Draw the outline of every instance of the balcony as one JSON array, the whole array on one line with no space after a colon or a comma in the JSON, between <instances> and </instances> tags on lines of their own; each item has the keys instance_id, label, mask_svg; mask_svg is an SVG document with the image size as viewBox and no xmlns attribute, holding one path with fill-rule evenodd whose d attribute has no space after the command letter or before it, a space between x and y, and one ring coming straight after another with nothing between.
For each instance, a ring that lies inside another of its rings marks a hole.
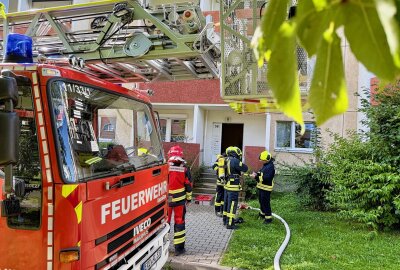
<instances>
[{"instance_id":1,"label":"balcony","mask_svg":"<svg viewBox=\"0 0 400 270\"><path fill-rule=\"evenodd\" d=\"M235 1L220 1L220 5L221 47L222 55L220 71L221 77L221 97L226 102L238 113L263 113L276 110L276 106L266 76L268 66L265 63L260 69L258 66L250 44L254 31L259 23L260 19L260 14L265 7L265 1L253 0L239 0ZM302 97L306 97L310 85L312 72L314 65L314 59L308 59L306 52L301 48L297 47L298 69L298 77L300 89Z\"/></svg>"}]
</instances>

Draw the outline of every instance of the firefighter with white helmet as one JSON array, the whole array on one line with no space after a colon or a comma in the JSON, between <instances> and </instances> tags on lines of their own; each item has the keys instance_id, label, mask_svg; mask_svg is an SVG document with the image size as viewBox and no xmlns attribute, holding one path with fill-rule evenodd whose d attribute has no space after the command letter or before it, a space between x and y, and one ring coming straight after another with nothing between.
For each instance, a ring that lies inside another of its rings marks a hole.
<instances>
[{"instance_id":1,"label":"firefighter with white helmet","mask_svg":"<svg viewBox=\"0 0 400 270\"><path fill-rule=\"evenodd\" d=\"M226 183L224 187L225 189L224 203L223 220L223 224L227 226L227 229L236 229L237 227L235 224L237 220L235 219L236 215L236 211L238 206L239 192L241 190L240 179L240 174L248 171L248 166L241 161L242 153L238 147L232 146L226 149L226 153L228 157L226 159Z\"/></svg>"},{"instance_id":2,"label":"firefighter with white helmet","mask_svg":"<svg viewBox=\"0 0 400 270\"><path fill-rule=\"evenodd\" d=\"M192 187L190 171L186 166L186 162L183 158L183 149L179 146L172 146L168 152L169 174L169 190L168 199L169 203L168 214L168 223L171 223L172 214L174 214L174 238L173 240L175 248L175 255L179 255L185 253L185 237L186 233L185 226L185 222L186 204L190 202L192 198Z\"/></svg>"},{"instance_id":3,"label":"firefighter with white helmet","mask_svg":"<svg viewBox=\"0 0 400 270\"><path fill-rule=\"evenodd\" d=\"M260 161L264 162L263 166L258 172L251 175L257 182L258 195L259 199L260 207L260 211L259 216L264 220L264 224L268 224L272 222L272 214L270 202L271 194L274 184L273 179L275 175L275 169L272 156L266 149L265 151L261 152L259 156Z\"/></svg>"}]
</instances>

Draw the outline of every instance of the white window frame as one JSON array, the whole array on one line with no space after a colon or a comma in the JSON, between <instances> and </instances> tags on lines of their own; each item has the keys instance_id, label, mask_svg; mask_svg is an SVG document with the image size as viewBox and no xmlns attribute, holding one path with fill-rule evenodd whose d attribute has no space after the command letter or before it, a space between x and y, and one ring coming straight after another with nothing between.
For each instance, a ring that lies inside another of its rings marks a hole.
<instances>
[{"instance_id":1,"label":"white window frame","mask_svg":"<svg viewBox=\"0 0 400 270\"><path fill-rule=\"evenodd\" d=\"M110 132L115 132L115 126L111 123L107 123L109 124L105 124L103 127L103 131ZM112 129L110 128L105 129L107 128L105 127L112 127Z\"/></svg>"},{"instance_id":2,"label":"white window frame","mask_svg":"<svg viewBox=\"0 0 400 270\"><path fill-rule=\"evenodd\" d=\"M184 114L160 114L160 119L166 120L166 127L165 142L171 142L172 120L185 120L185 136L186 136L188 128L188 123L187 116Z\"/></svg>"},{"instance_id":3,"label":"white window frame","mask_svg":"<svg viewBox=\"0 0 400 270\"><path fill-rule=\"evenodd\" d=\"M276 153L277 152L283 152L302 153L313 153L314 149L315 148L298 148L294 147L295 145L295 134L296 122L292 121L276 121L275 130L275 144L274 144ZM291 147L279 147L277 146L278 138L277 139L278 131L278 123L281 122L289 122L291 123L290 142ZM311 121L306 121L306 123L313 123L316 129L316 125L315 122Z\"/></svg>"}]
</instances>

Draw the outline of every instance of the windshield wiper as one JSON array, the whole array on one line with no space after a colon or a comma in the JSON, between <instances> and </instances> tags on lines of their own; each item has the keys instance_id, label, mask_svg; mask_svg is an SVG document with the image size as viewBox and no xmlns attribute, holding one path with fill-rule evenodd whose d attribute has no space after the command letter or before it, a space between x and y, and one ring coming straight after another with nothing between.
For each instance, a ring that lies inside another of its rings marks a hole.
<instances>
[{"instance_id":1,"label":"windshield wiper","mask_svg":"<svg viewBox=\"0 0 400 270\"><path fill-rule=\"evenodd\" d=\"M119 170L124 173L129 172L136 172L136 168L134 164L132 164L129 162L116 166L118 167L115 167L115 169Z\"/></svg>"},{"instance_id":2,"label":"windshield wiper","mask_svg":"<svg viewBox=\"0 0 400 270\"><path fill-rule=\"evenodd\" d=\"M161 160L157 160L159 161L154 161L140 166L135 169L142 169L151 167L156 164L157 165L162 165L163 163L163 161Z\"/></svg>"},{"instance_id":3,"label":"windshield wiper","mask_svg":"<svg viewBox=\"0 0 400 270\"><path fill-rule=\"evenodd\" d=\"M103 173L102 173L86 177L79 179L79 181L83 181L92 180L99 178L103 178L111 176L115 176L119 175L123 173L123 171L119 170L115 170L115 168L111 169L109 169L111 170Z\"/></svg>"}]
</instances>

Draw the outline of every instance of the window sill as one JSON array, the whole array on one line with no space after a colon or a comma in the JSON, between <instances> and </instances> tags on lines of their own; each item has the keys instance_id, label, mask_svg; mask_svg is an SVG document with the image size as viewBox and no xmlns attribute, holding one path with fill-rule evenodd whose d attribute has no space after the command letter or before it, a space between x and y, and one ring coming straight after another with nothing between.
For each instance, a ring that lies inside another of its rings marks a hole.
<instances>
[{"instance_id":1,"label":"window sill","mask_svg":"<svg viewBox=\"0 0 400 270\"><path fill-rule=\"evenodd\" d=\"M275 152L282 152L293 153L297 153L312 154L313 153L313 149L309 149L293 148L275 148Z\"/></svg>"}]
</instances>

